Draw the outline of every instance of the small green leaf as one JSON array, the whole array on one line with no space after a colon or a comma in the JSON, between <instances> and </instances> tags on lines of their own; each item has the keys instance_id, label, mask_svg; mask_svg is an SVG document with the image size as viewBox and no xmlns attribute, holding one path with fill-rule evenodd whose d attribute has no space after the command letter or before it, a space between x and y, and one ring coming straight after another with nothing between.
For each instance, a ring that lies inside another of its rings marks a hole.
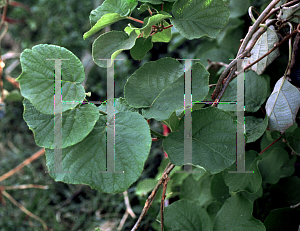
<instances>
[{"instance_id":1,"label":"small green leaf","mask_svg":"<svg viewBox=\"0 0 300 231\"><path fill-rule=\"evenodd\" d=\"M91 12L90 17L91 26L93 27L99 19L106 14L111 13L116 13L120 15L121 16L129 16L136 7L138 5L138 1L136 0L105 0L101 5Z\"/></svg>"},{"instance_id":2,"label":"small green leaf","mask_svg":"<svg viewBox=\"0 0 300 231\"><path fill-rule=\"evenodd\" d=\"M138 60L139 60L143 59L147 52L152 49L153 45L152 40L151 42L151 37L147 37L149 38L137 38L134 46L130 49L130 53L133 59Z\"/></svg>"},{"instance_id":3,"label":"small green leaf","mask_svg":"<svg viewBox=\"0 0 300 231\"><path fill-rule=\"evenodd\" d=\"M94 62L99 66L105 68L107 67L107 61L105 60L98 60L101 59L114 59L124 50L128 50L132 48L134 46L137 35L135 32L131 32L129 37L126 32L118 31L111 31L101 35L94 41L92 49L92 54Z\"/></svg>"},{"instance_id":4,"label":"small green leaf","mask_svg":"<svg viewBox=\"0 0 300 231\"><path fill-rule=\"evenodd\" d=\"M120 15L116 13L108 13L104 15L103 15L91 29L83 35L83 38L84 40L89 37L96 33L100 30L106 27L107 26L112 24L116 22L126 18L126 17Z\"/></svg>"},{"instance_id":5,"label":"small green leaf","mask_svg":"<svg viewBox=\"0 0 300 231\"><path fill-rule=\"evenodd\" d=\"M258 139L262 136L266 129L268 125L268 116L265 117L265 119L259 118L257 118L253 116L246 116L245 119L245 125L247 138L247 143L255 142Z\"/></svg>"},{"instance_id":6,"label":"small green leaf","mask_svg":"<svg viewBox=\"0 0 300 231\"><path fill-rule=\"evenodd\" d=\"M271 152L267 153L264 152L262 155L263 159L258 162L258 166L262 176L263 182L272 184L276 184L279 180L279 179L284 177L291 176L294 172L295 170L294 165L296 161L297 157L295 155L291 157L289 155L283 148L274 148Z\"/></svg>"}]
</instances>

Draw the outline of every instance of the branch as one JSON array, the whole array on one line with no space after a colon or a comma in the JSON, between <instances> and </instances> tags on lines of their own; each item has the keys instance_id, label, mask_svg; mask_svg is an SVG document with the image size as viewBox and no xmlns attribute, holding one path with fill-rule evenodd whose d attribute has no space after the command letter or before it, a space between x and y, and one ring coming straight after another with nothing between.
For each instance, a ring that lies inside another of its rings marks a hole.
<instances>
[{"instance_id":1,"label":"branch","mask_svg":"<svg viewBox=\"0 0 300 231\"><path fill-rule=\"evenodd\" d=\"M145 216L153 201L158 190L160 186L164 182L166 175L168 175L175 166L169 162L164 171L162 175L162 176L157 184L153 190L151 194L148 198L138 220L134 226L131 231L136 231L141 222L143 217Z\"/></svg>"}]
</instances>

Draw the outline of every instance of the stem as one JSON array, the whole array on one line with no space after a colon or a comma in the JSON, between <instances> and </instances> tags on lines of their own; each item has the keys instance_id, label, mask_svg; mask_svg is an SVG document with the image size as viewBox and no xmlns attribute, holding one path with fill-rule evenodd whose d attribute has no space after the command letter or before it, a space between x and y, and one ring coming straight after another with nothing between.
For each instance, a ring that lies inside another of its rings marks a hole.
<instances>
[{"instance_id":1,"label":"stem","mask_svg":"<svg viewBox=\"0 0 300 231\"><path fill-rule=\"evenodd\" d=\"M282 138L281 135L279 138L274 141L264 149L264 150L259 153L260 156L263 152L264 152L274 144Z\"/></svg>"},{"instance_id":2,"label":"stem","mask_svg":"<svg viewBox=\"0 0 300 231\"><path fill-rule=\"evenodd\" d=\"M138 22L142 24L144 24L144 22L138 19L137 19L129 16L125 18Z\"/></svg>"},{"instance_id":3,"label":"stem","mask_svg":"<svg viewBox=\"0 0 300 231\"><path fill-rule=\"evenodd\" d=\"M172 24L168 26L163 28L164 30L169 28L173 26L173 24Z\"/></svg>"},{"instance_id":4,"label":"stem","mask_svg":"<svg viewBox=\"0 0 300 231\"><path fill-rule=\"evenodd\" d=\"M164 139L167 137L156 132L151 129L150 130L151 134L155 135L156 136L160 139Z\"/></svg>"}]
</instances>

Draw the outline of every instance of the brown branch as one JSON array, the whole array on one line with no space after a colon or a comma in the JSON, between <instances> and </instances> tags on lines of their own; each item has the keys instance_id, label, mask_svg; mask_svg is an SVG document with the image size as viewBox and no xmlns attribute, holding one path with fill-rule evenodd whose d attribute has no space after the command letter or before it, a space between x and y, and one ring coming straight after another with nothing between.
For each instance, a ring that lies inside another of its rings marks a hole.
<instances>
[{"instance_id":1,"label":"brown branch","mask_svg":"<svg viewBox=\"0 0 300 231\"><path fill-rule=\"evenodd\" d=\"M34 160L38 158L45 153L45 149L44 148L40 150L34 154L30 157L25 160L19 165L13 169L11 169L11 170L0 177L0 182L6 179L14 174L25 166L29 164Z\"/></svg>"},{"instance_id":2,"label":"brown branch","mask_svg":"<svg viewBox=\"0 0 300 231\"><path fill-rule=\"evenodd\" d=\"M29 185L24 185L8 186L4 186L2 187L6 190L19 189L35 188L42 189L50 189L48 188L50 187L41 185L27 184Z\"/></svg>"},{"instance_id":3,"label":"brown branch","mask_svg":"<svg viewBox=\"0 0 300 231\"><path fill-rule=\"evenodd\" d=\"M161 206L160 210L161 214L161 231L165 230L163 229L164 219L163 213L164 211L164 201L166 197L167 184L170 179L168 176L169 175L163 175L163 189L161 201Z\"/></svg>"},{"instance_id":4,"label":"brown branch","mask_svg":"<svg viewBox=\"0 0 300 231\"><path fill-rule=\"evenodd\" d=\"M146 202L138 220L134 226L131 230L132 231L138 230L137 229L141 222L143 217L145 216L151 205L159 188L162 183L163 185L165 175L168 175L175 166L169 162L164 171L162 175L162 176L159 181L156 185L152 192L148 198Z\"/></svg>"},{"instance_id":5,"label":"brown branch","mask_svg":"<svg viewBox=\"0 0 300 231\"><path fill-rule=\"evenodd\" d=\"M272 1L265 9L257 19L256 21L248 32L244 40L243 41L241 46L238 52L238 56L239 55L245 50L247 44L248 44L256 30L257 30L259 26L263 21L268 14L272 9L280 0L272 0Z\"/></svg>"}]
</instances>

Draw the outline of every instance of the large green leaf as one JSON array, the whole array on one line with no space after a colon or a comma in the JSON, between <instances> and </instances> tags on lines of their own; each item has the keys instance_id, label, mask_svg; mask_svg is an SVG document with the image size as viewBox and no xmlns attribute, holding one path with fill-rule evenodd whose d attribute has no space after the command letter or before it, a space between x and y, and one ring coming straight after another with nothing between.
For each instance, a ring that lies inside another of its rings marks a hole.
<instances>
[{"instance_id":1,"label":"large green leaf","mask_svg":"<svg viewBox=\"0 0 300 231\"><path fill-rule=\"evenodd\" d=\"M300 106L300 91L282 76L277 82L272 93L267 101L266 106L266 112L269 118L269 129L272 131L280 131L281 133L286 132L284 131L295 123L296 116Z\"/></svg>"},{"instance_id":2,"label":"large green leaf","mask_svg":"<svg viewBox=\"0 0 300 231\"><path fill-rule=\"evenodd\" d=\"M167 57L153 62L149 62L145 64L139 69L128 79L124 89L124 96L129 105L136 108L143 108L143 116L148 119L153 118L160 121L168 119L175 110L184 107L184 75L183 66L175 59ZM200 101L204 99L208 92L208 80L209 74L203 66L199 63L195 63L192 67L193 74L192 75L193 79L192 83L193 101Z\"/></svg>"},{"instance_id":3,"label":"large green leaf","mask_svg":"<svg viewBox=\"0 0 300 231\"><path fill-rule=\"evenodd\" d=\"M253 204L241 194L237 194L237 195L226 200L226 201L218 213L215 219L214 227L213 231L264 231L266 230L263 224L252 216Z\"/></svg>"},{"instance_id":4,"label":"large green leaf","mask_svg":"<svg viewBox=\"0 0 300 231\"><path fill-rule=\"evenodd\" d=\"M174 18L170 19L175 28L185 37L189 39L199 38L205 35L214 38L216 38L220 30L222 30L227 24L230 13L228 8L222 0L192 0L194 1L186 0L179 0L174 3L172 11Z\"/></svg>"},{"instance_id":5,"label":"large green leaf","mask_svg":"<svg viewBox=\"0 0 300 231\"><path fill-rule=\"evenodd\" d=\"M62 171L72 171L69 173L50 173L54 180L72 184L86 184L91 186L91 188L107 193L118 193L123 192L128 189L130 185L138 179L143 171L143 167L149 153L151 145L151 138L149 126L144 118L139 114L135 112L128 112L118 112L115 116L115 171L124 171L124 173L103 173L98 171L106 171L106 116L101 115L94 128L90 134L81 142L69 147L62 149ZM50 171L54 171L54 150L46 149L47 165Z\"/></svg>"},{"instance_id":6,"label":"large green leaf","mask_svg":"<svg viewBox=\"0 0 300 231\"><path fill-rule=\"evenodd\" d=\"M179 200L166 207L164 213L164 230L173 231L183 230L196 231L211 231L211 226L210 219L206 211L200 206L196 205L190 201L184 200ZM160 221L160 214L157 216Z\"/></svg>"},{"instance_id":7,"label":"large green leaf","mask_svg":"<svg viewBox=\"0 0 300 231\"><path fill-rule=\"evenodd\" d=\"M246 152L245 157L245 171L251 171L254 173L229 173L228 171L224 171L223 174L226 185L228 185L231 193L236 193L242 191L246 191L250 193L254 193L258 191L260 187L262 182L262 178L259 170L258 169L258 165L257 163L259 159L261 159L257 152L256 152L252 150ZM236 169L236 164L235 164L228 170L231 171L235 171Z\"/></svg>"},{"instance_id":8,"label":"large green leaf","mask_svg":"<svg viewBox=\"0 0 300 231\"><path fill-rule=\"evenodd\" d=\"M80 106L77 108L66 111L62 113L62 148L73 145L83 140L93 129L95 124L99 117L99 112L96 106L91 104L86 104ZM25 98L23 102L24 106L24 118L29 128L33 131L37 145L47 148L54 149L54 120L55 116L53 115L42 114L31 104L29 100Z\"/></svg>"},{"instance_id":9,"label":"large green leaf","mask_svg":"<svg viewBox=\"0 0 300 231\"><path fill-rule=\"evenodd\" d=\"M217 108L206 108L198 110L192 110L192 140L193 144L192 155L192 164L202 166L207 171L212 174L218 173L231 166L236 161L236 126L229 113ZM163 141L163 146L170 159L171 163L179 166L184 164L184 119L180 119L179 131L173 132Z\"/></svg>"},{"instance_id":10,"label":"large green leaf","mask_svg":"<svg viewBox=\"0 0 300 231\"><path fill-rule=\"evenodd\" d=\"M91 11L90 18L91 26L94 26L99 19L106 14L111 13L116 13L120 15L121 16L127 16L131 14L132 12L136 7L138 3L138 1L136 0L106 0L100 5L102 6L97 7L95 10Z\"/></svg>"},{"instance_id":11,"label":"large green leaf","mask_svg":"<svg viewBox=\"0 0 300 231\"><path fill-rule=\"evenodd\" d=\"M62 112L73 108L85 98L85 92L83 87L81 84L85 78L84 68L81 62L75 55L65 48L53 45L42 44L33 47L31 51L29 48L22 52L21 57L22 73L17 80L19 81L22 95L30 101L36 109L45 114L54 114L54 87L55 79L54 75L55 65L55 61L46 59L69 59L61 61L61 89L62 101L75 102L71 104L62 104Z\"/></svg>"},{"instance_id":12,"label":"large green leaf","mask_svg":"<svg viewBox=\"0 0 300 231\"><path fill-rule=\"evenodd\" d=\"M134 30L130 33L130 37L126 32L118 31L111 31L101 35L94 41L92 49L92 54L94 62L101 67L106 68L107 66L107 61L105 60L98 60L101 59L115 59L123 50L127 50L131 49L134 45L136 40L137 35Z\"/></svg>"}]
</instances>

